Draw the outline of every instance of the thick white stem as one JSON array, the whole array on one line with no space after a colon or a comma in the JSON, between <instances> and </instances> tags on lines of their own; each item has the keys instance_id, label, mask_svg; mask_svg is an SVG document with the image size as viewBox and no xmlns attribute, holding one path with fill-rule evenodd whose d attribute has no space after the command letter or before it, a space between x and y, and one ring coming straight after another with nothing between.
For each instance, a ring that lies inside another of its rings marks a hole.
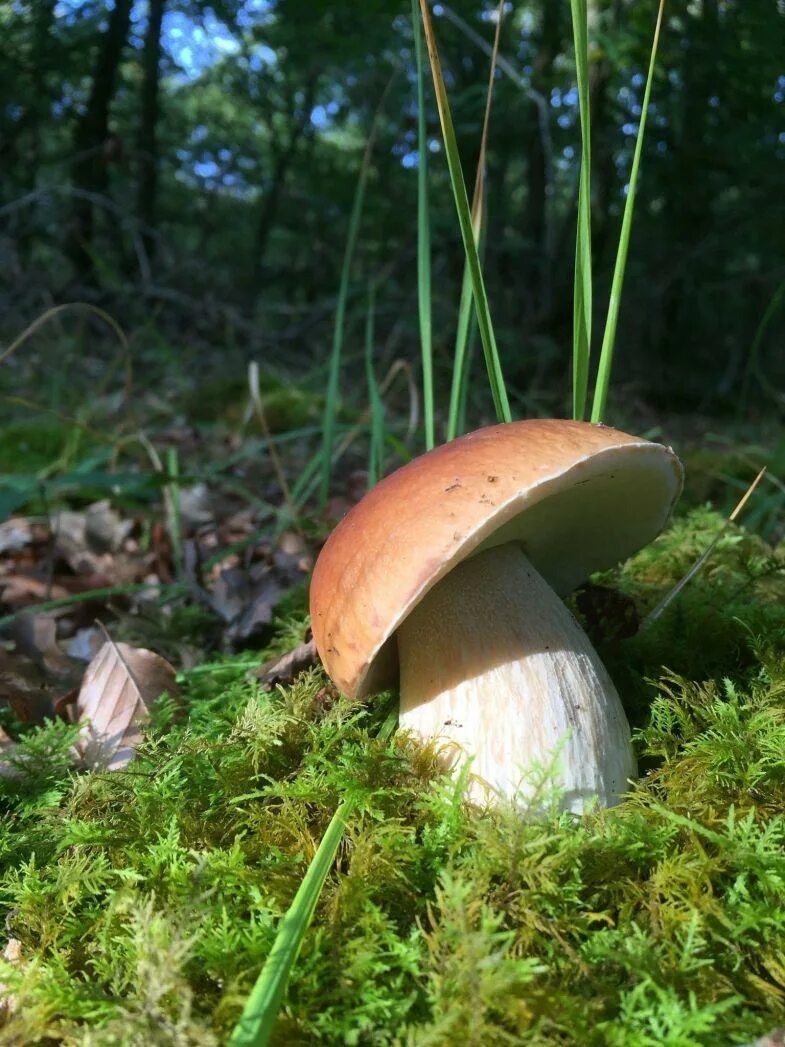
<instances>
[{"instance_id":1,"label":"thick white stem","mask_svg":"<svg viewBox=\"0 0 785 1047\"><path fill-rule=\"evenodd\" d=\"M453 760L462 753L473 756L472 773L480 780L471 788L474 798L482 797L484 783L506 796L528 796L524 775L534 767L550 764L558 752L556 781L564 790L564 808L579 811L595 796L604 805L614 804L636 772L628 723L613 683L582 629L549 585L535 570L517 544L508 544L479 553L457 567L422 600L398 630L400 670L401 724L426 739L442 738L455 744Z\"/></svg>"}]
</instances>

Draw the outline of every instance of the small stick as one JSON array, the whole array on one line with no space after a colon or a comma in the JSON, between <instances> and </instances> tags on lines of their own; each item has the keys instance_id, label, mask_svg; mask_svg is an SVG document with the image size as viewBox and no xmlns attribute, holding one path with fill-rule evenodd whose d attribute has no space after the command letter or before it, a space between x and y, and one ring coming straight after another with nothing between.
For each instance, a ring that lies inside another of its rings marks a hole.
<instances>
[{"instance_id":1,"label":"small stick","mask_svg":"<svg viewBox=\"0 0 785 1047\"><path fill-rule=\"evenodd\" d=\"M686 574L665 596L645 618L641 624L640 631L644 629L659 617L672 601L684 588L706 562L727 530L730 524L736 520L767 471L767 467L765 465L759 472L746 491L714 539Z\"/></svg>"}]
</instances>

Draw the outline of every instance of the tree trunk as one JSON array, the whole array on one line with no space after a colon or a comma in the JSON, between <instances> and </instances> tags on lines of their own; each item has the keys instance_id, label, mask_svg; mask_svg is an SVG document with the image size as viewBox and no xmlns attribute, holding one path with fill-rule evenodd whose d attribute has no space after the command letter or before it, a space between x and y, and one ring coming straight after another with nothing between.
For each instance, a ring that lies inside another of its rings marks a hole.
<instances>
[{"instance_id":1,"label":"tree trunk","mask_svg":"<svg viewBox=\"0 0 785 1047\"><path fill-rule=\"evenodd\" d=\"M302 139L312 128L310 117L313 106L318 76L313 74L306 84L302 106L298 117L293 103L289 122L291 129L288 142L276 156L269 188L263 196L257 222L253 248L252 271L253 284L257 286L263 273L265 256L290 167L295 157Z\"/></svg>"},{"instance_id":2,"label":"tree trunk","mask_svg":"<svg viewBox=\"0 0 785 1047\"><path fill-rule=\"evenodd\" d=\"M143 65L144 71L141 95L141 119L138 138L139 170L137 205L137 215L142 228L142 240L148 259L155 253L155 243L159 154L158 150L157 127L159 112L159 98L162 22L166 0L149 0L148 23L144 44Z\"/></svg>"},{"instance_id":3,"label":"tree trunk","mask_svg":"<svg viewBox=\"0 0 785 1047\"><path fill-rule=\"evenodd\" d=\"M78 276L88 280L93 274L93 240L94 196L104 190L107 182L106 149L108 144L109 114L117 83L119 64L128 33L132 0L115 0L115 5L110 14L107 29L99 41L91 89L86 109L77 124L74 137L74 156L72 170L72 183L75 193L72 222L69 239L68 252Z\"/></svg>"}]
</instances>

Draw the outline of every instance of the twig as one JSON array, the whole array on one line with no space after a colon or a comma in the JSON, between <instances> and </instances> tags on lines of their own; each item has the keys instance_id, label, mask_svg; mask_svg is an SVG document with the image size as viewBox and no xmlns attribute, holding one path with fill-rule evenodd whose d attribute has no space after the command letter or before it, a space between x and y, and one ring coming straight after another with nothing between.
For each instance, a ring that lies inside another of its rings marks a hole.
<instances>
[{"instance_id":1,"label":"twig","mask_svg":"<svg viewBox=\"0 0 785 1047\"><path fill-rule=\"evenodd\" d=\"M768 467L764 466L759 472L746 491L716 536L683 578L676 584L643 620L640 627L640 632L654 622L685 587L706 562L726 532L731 523L735 521L743 509L752 494L766 473Z\"/></svg>"},{"instance_id":2,"label":"twig","mask_svg":"<svg viewBox=\"0 0 785 1047\"><path fill-rule=\"evenodd\" d=\"M117 336L126 352L129 353L130 349L128 339L117 321L102 309L86 302L73 302L50 308L34 320L0 355L0 362L6 359L51 318L68 310L83 309L96 315L107 323Z\"/></svg>"}]
</instances>

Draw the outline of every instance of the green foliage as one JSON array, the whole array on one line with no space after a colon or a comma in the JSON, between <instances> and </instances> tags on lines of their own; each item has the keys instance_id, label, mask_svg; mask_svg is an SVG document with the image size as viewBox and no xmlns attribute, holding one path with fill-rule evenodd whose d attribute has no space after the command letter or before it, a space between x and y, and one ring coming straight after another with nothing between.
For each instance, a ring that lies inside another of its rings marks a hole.
<instances>
[{"instance_id":1,"label":"green foliage","mask_svg":"<svg viewBox=\"0 0 785 1047\"><path fill-rule=\"evenodd\" d=\"M723 537L713 559L660 618L630 640L605 643L603 655L635 717L642 779L619 807L578 817L557 811L543 776L539 813L468 808L461 800L461 784L438 774L434 753L401 735L386 741L374 737L393 699L377 699L368 710L337 698L316 669L276 694L262 695L232 667L187 677L188 722L156 721L138 758L124 773L74 775L67 767L72 729L59 725L31 732L22 746L18 780L0 779L0 914L22 946L22 961L0 967L19 1004L0 1033L8 1041L106 1044L225 1043L333 812L345 798L355 805L290 983L272 1042L425 1045L445 1043L686 1047L746 1043L785 1020L785 620L783 555L737 527ZM642 613L656 604L722 525L720 516L699 508L604 581L630 592ZM286 640L302 636L303 616L288 619Z\"/></svg>"}]
</instances>

